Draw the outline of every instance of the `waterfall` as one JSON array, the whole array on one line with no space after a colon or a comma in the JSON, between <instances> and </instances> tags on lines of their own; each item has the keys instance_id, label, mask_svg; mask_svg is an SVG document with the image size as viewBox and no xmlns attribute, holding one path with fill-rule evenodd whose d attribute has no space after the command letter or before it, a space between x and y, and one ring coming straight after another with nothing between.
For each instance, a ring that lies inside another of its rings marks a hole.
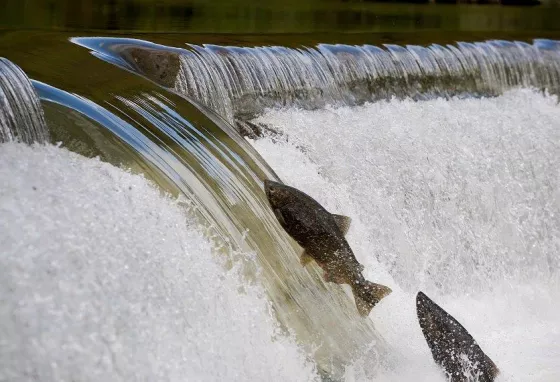
<instances>
[{"instance_id":1,"label":"waterfall","mask_svg":"<svg viewBox=\"0 0 560 382\"><path fill-rule=\"evenodd\" d=\"M420 99L466 95L475 96L497 95L515 87L532 87L556 92L560 91L560 42L540 39L531 43L496 40L472 43L464 42L446 45L433 44L428 46L386 44L383 48L371 45L360 46L320 44L312 48L291 48L275 46L261 47L238 47L210 45L189 45L190 51L181 54L181 67L175 87L180 92L200 101L230 121L245 120L269 107L294 106L306 109L315 109L327 105L359 105L365 102L395 97Z\"/></svg>"},{"instance_id":2,"label":"waterfall","mask_svg":"<svg viewBox=\"0 0 560 382\"><path fill-rule=\"evenodd\" d=\"M425 286L452 308L468 316L471 300L478 313L496 301L493 287L476 289L474 283L497 279L516 264L530 264L529 257L507 263L509 252L492 245L499 239L514 236L516 227L526 233L511 245L532 244L542 227L553 233L557 225L552 215L525 215L526 205L538 196L538 206L555 206L554 164L558 154L553 123L558 99L532 92L530 97L518 98L517 129L509 129L508 113L497 110L511 99L506 90L526 86L557 94L560 89L560 43L551 40L515 41L459 42L453 45L359 46L321 44L311 48L199 46L171 47L133 39L94 37L57 41L57 57L69 55L85 65L69 65L61 77L59 62L43 51L32 73L40 73L39 81L25 79L27 88L0 87L15 90L1 100L39 94L53 141L61 141L68 150L140 173L178 201L214 245L211 255L222 256L226 267L239 267L247 285L259 283L272 307L269 318L293 335L326 380L341 380L361 362L360 380L371 380L386 372L406 370L408 377L395 380L414 380L420 365L433 365L418 331L410 292ZM314 263L304 268L299 261L301 250L285 233L270 210L262 186L263 179L278 179L277 170L282 180L312 194L332 212L350 215L354 219L348 239L359 260L365 264L368 279L390 286L394 292L365 319L358 316L349 288L324 282L321 271ZM556 277L555 236L547 234L548 245L529 248L540 264L522 282L542 276L540 265L547 259L552 277ZM275 138L249 143L233 127L242 123L264 124L277 130ZM500 249L505 262L469 277L469 271L486 258L479 241ZM491 190L504 179L510 187L507 202L520 208L514 210L480 192ZM515 303L528 318L526 298L515 300L514 287L495 284L510 294L501 304L514 313ZM508 175L518 161L506 150L534 160L535 169L518 168L519 180ZM490 228L469 232L467 222L453 220L465 211L481 214L475 225ZM463 284L441 287L451 278L469 284L467 292L480 291L484 294L464 297ZM489 169L486 158L497 158L493 163L512 167L494 169L494 178L485 177ZM486 107L483 121L463 117L452 107L460 107L464 114L478 117L479 107ZM377 136L370 134L372 115L379 116ZM459 121L466 118L472 136L463 136ZM502 344L480 336L495 354ZM527 140L520 134L536 123L542 123ZM533 103L544 110L524 119ZM10 124L10 139L25 141L21 133L15 132ZM550 323L558 316L552 308L545 311ZM495 215L485 214L491 201L497 205ZM0 112L13 115L11 106L0 105ZM429 221L434 204L442 213ZM49 370L51 358L38 360ZM13 73L0 79L12 85ZM427 378L440 375L434 365ZM483 153L476 163L470 153ZM33 105L26 99L14 107ZM476 328L486 335L484 321ZM530 283L525 297L536 291ZM498 319L491 321L496 329L503 323ZM416 121L429 114L428 120L417 125ZM477 171L466 172L473 161ZM284 112L266 108L285 106ZM520 218L517 225L508 225L513 218ZM428 174L436 185L425 183ZM528 339L521 335L504 338ZM487 182L478 188L479 178Z\"/></svg>"},{"instance_id":3,"label":"waterfall","mask_svg":"<svg viewBox=\"0 0 560 382\"><path fill-rule=\"evenodd\" d=\"M105 160L146 174L165 190L179 197L190 212L195 215L216 247L216 253L227 259L228 263L241 265L248 282L259 282L265 289L273 307L273 314L285 330L294 333L299 342L314 359L323 374L341 378L346 365L358 354L366 353L378 364L391 362L395 354L369 321L359 317L353 299L339 286L323 282L321 270L303 268L299 261L299 250L281 228L269 207L263 191L263 179L279 179L251 146L226 122L206 107L188 101L184 97L162 89L141 77L147 73L127 66L132 75L121 70L129 62L123 53L139 46L134 43L105 39L104 52L94 51L96 68L105 77L118 76L127 85L113 94L78 96L38 81L34 83L45 103L45 110L53 124L74 127L53 130L56 140L87 142L88 149L93 148L91 155L99 155ZM144 64L143 70L156 67ZM75 147L82 150L78 142Z\"/></svg>"},{"instance_id":4,"label":"waterfall","mask_svg":"<svg viewBox=\"0 0 560 382\"><path fill-rule=\"evenodd\" d=\"M444 381L429 371L430 358L416 318L414 295L420 290L432 295L467 328L502 371L497 381L558 380L558 353L560 312L554 302L560 294L560 183L558 173L560 158L560 109L557 97L526 89L515 89L496 97L475 99L395 100L354 107L328 107L317 111L288 108L269 110L256 120L290 137L284 140L278 135L253 141L254 145L284 181L316 198L328 209L344 208L344 213L353 219L348 239L357 258L365 267L368 278L384 283L380 269L387 271L398 288L373 310L371 317L377 330L403 354L396 370L389 368L372 378L348 378L347 381ZM354 369L359 374L369 367L369 359L362 356L363 364Z\"/></svg>"},{"instance_id":5,"label":"waterfall","mask_svg":"<svg viewBox=\"0 0 560 382\"><path fill-rule=\"evenodd\" d=\"M23 71L16 65L5 58L0 58L0 142L15 141L19 141L30 144L36 142L44 143L48 141L49 135L48 130L40 103L35 91L29 79Z\"/></svg>"}]
</instances>

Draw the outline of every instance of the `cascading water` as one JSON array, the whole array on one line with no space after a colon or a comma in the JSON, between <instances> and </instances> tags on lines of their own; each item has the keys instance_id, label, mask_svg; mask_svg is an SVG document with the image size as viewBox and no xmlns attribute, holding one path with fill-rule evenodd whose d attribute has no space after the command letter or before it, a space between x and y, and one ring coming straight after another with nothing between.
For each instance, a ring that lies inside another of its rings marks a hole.
<instances>
[{"instance_id":1,"label":"cascading water","mask_svg":"<svg viewBox=\"0 0 560 382\"><path fill-rule=\"evenodd\" d=\"M560 162L560 109L557 98L521 88L494 98L379 102L357 107L330 108L312 111L290 108L268 111L253 122L266 124L291 139L266 138L253 143L286 182L307 192L331 209L343 205L345 213L354 218L349 240L359 260L366 265L366 276L375 280L380 266L387 270L398 287L371 315L376 327L403 353L397 370L381 370L375 381L433 381L439 378L428 366L431 358L415 317L414 296L419 289L433 295L452 314L463 323L501 369L500 381L553 381L558 379L560 313L555 302L560 296L560 188L558 166ZM362 373L367 367L367 357L348 370L348 380L368 380Z\"/></svg>"},{"instance_id":2,"label":"cascading water","mask_svg":"<svg viewBox=\"0 0 560 382\"><path fill-rule=\"evenodd\" d=\"M357 354L363 354L368 348L371 359L379 363L391 362L394 352L387 349L387 345L369 321L359 318L353 302L340 287L324 283L318 270L307 271L299 265L298 251L281 230L267 205L262 188L262 178L276 179L274 174L246 142L218 117L207 111L208 116L201 114L198 109L173 93L162 94L161 89L135 75L124 73L118 68L91 57L101 67L96 71L106 77L117 76L125 85L115 94L92 95L95 101L61 90L40 82L34 83L45 103L45 110L53 124L74 125L72 129L53 128L54 139L69 142L73 148L88 155L99 155L105 160L146 174L171 194L185 197L184 201L207 229L207 234L219 248L215 251L229 257L233 264L242 262L245 276L250 280L257 279L265 288L274 308L274 315L286 330L294 332L309 354L313 356L323 374L340 377L346 364ZM119 52L124 41L107 39L103 45L105 52L95 52L97 56L119 66L126 64ZM256 261L247 261L245 253L256 252ZM128 48L142 48L129 42ZM77 140L88 144L86 150ZM87 54L86 50L76 47Z\"/></svg>"},{"instance_id":3,"label":"cascading water","mask_svg":"<svg viewBox=\"0 0 560 382\"><path fill-rule=\"evenodd\" d=\"M553 96L560 88L560 46L557 41L535 40L533 44L503 41L425 47L386 45L386 49L370 46L319 45L316 49L291 49L278 47L246 48L191 45L192 53L183 54L176 89L203 102L232 122L264 126L275 132L273 141L255 141L255 146L284 181L312 194L332 210L338 210L357 218L349 238L360 260L368 265L369 278L390 285L397 291L372 314L376 326L397 346L407 364L399 363L397 372L388 367L376 374L376 380L434 380L438 373L426 365L430 358L413 314L413 293L420 288L440 298L476 331L475 335L501 365L503 380L554 380L558 378L556 344L559 316L551 304L560 294L559 266L560 206L557 165L560 161L558 99ZM355 367L347 368L346 379L367 380L368 358L362 356ZM397 97L417 100L413 101L366 104L373 101ZM518 91L501 95L513 88L531 88L546 92ZM530 316L535 307L543 314L538 320ZM513 350L507 348L512 341L524 344ZM496 310L483 306L499 300ZM524 326L526 333L512 334ZM280 107L289 108L279 111L268 110Z\"/></svg>"},{"instance_id":4,"label":"cascading water","mask_svg":"<svg viewBox=\"0 0 560 382\"><path fill-rule=\"evenodd\" d=\"M38 97L29 79L25 74L18 66L6 59L0 57L0 142L19 141L30 144L36 142L43 143L48 141L49 137L48 131Z\"/></svg>"},{"instance_id":5,"label":"cascading water","mask_svg":"<svg viewBox=\"0 0 560 382\"><path fill-rule=\"evenodd\" d=\"M560 84L560 44L550 40L535 40L533 44L516 41L492 41L476 43L461 42L445 46L435 44L425 47L414 45L401 46L389 44L382 48L370 45L357 46L321 44L314 48L296 49L281 47L266 47L246 48L209 45L190 45L192 51L181 55L181 68L176 86L177 90L198 100L223 116L232 123L237 120L244 121L268 107L291 106L314 109L327 105L358 105L365 102L396 97L422 99L436 96L479 95L495 95L514 87L533 87L558 93Z\"/></svg>"},{"instance_id":6,"label":"cascading water","mask_svg":"<svg viewBox=\"0 0 560 382\"><path fill-rule=\"evenodd\" d=\"M84 86L60 79L59 89L39 81L32 82L42 98L54 139L81 153L140 172L186 204L219 248L213 252L227 255L229 267L241 264L243 278L260 282L272 304L273 317L293 333L323 374L336 379L393 381L442 379L439 370L434 366L414 316L413 293L420 287L461 320L502 369L504 380L556 380L559 374L554 370L559 317L552 302L558 297L558 184L554 164L559 162L557 99L528 91L499 95L513 87L533 87L555 93L560 88L559 43L540 39L531 44L503 41L425 47L321 45L303 50L280 47L240 48L209 45L178 49L130 39L74 38L70 41L92 51L64 42L73 58L93 67ZM289 241L269 210L262 191L262 179L276 179L275 170L282 180L312 194L331 211L353 217L348 241L366 267L365 276L394 290L365 320L357 317L351 294L343 287L324 283L316 265L301 268L298 248ZM194 336L211 347L200 363L225 362L226 366L207 378L228 378L226 362L247 362L235 351L230 358L214 357L219 341L210 332L228 327L219 324L206 327L209 336ZM274 138L253 142L257 152L223 118L230 122L268 125L278 133ZM268 378L265 370L281 348L271 344L270 352L259 342L259 351L267 355L251 375L232 367L239 379ZM292 374L278 369L279 379L315 377L294 352L294 343L285 341L289 362L298 370ZM234 338L241 347L250 346L250 335L283 337L266 326ZM124 345L116 349L109 340L109 349L115 359L141 354ZM126 375L178 377L185 370L161 374L124 368ZM232 314L236 326L248 312L224 309L216 321ZM77 66L65 71L65 78L85 80ZM68 359L83 342L76 341L57 359ZM168 352L173 368L182 362L176 351ZM393 98L413 98L420 101L367 102ZM243 304L261 320L268 313ZM220 299L198 288L199 298ZM266 111L266 107L288 106L282 111ZM185 344L169 340L177 350ZM118 375L116 368L102 375ZM39 363L50 357L33 357ZM104 92L94 90L102 83Z\"/></svg>"},{"instance_id":7,"label":"cascading water","mask_svg":"<svg viewBox=\"0 0 560 382\"><path fill-rule=\"evenodd\" d=\"M45 381L78 380L84 381L185 380L213 381L233 379L245 381L258 380L313 381L314 368L292 338L283 337L277 322L270 314L270 305L261 287L243 282L238 267L224 271L224 256L216 256L196 221L184 214L180 203L167 197L143 177L129 173L99 160L87 158L51 145L28 146L9 142L0 144L0 245L0 296L0 381Z\"/></svg>"}]
</instances>

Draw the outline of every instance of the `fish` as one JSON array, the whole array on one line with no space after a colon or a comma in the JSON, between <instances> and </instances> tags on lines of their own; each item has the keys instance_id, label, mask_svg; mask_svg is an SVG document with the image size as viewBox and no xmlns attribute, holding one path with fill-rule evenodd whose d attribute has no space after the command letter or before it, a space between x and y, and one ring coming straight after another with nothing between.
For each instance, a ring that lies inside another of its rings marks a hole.
<instances>
[{"instance_id":1,"label":"fish","mask_svg":"<svg viewBox=\"0 0 560 382\"><path fill-rule=\"evenodd\" d=\"M352 289L358 312L362 317L368 316L375 305L392 292L389 287L371 282L365 279L362 274L364 267L357 260L345 237L351 223L351 218L342 215L332 214L310 196L295 188L267 179L264 183L265 192L270 205L278 221L285 231L304 249L300 261L304 267L314 260L324 271L324 280L338 284L348 284Z\"/></svg>"},{"instance_id":2,"label":"fish","mask_svg":"<svg viewBox=\"0 0 560 382\"><path fill-rule=\"evenodd\" d=\"M475 380L479 382L493 382L499 373L499 369L495 364L482 350L476 341L458 321L420 291L417 295L416 300L417 315L419 323L434 360L446 373L450 382L465 382Z\"/></svg>"}]
</instances>

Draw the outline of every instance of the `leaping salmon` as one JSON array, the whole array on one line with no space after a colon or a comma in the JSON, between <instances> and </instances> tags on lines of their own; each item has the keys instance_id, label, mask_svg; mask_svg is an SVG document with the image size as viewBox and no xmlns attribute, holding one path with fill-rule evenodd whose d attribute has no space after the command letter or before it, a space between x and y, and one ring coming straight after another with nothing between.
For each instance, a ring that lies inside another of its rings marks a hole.
<instances>
[{"instance_id":1,"label":"leaping salmon","mask_svg":"<svg viewBox=\"0 0 560 382\"><path fill-rule=\"evenodd\" d=\"M362 274L364 268L357 260L344 236L348 231L351 219L346 216L331 214L315 200L308 195L294 188L266 179L264 183L266 195L274 213L283 228L304 250L301 256L301 264L305 266L313 259L324 271L324 281L340 284L349 284L352 289L358 311L361 316L368 316L372 308L392 291L389 287L371 282L365 279Z\"/></svg>"}]
</instances>

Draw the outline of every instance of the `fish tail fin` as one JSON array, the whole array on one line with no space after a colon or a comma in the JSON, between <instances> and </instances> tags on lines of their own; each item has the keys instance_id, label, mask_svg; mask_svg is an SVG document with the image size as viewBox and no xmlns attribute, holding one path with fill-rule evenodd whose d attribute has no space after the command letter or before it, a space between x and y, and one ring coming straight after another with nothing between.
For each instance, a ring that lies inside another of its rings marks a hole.
<instances>
[{"instance_id":1,"label":"fish tail fin","mask_svg":"<svg viewBox=\"0 0 560 382\"><path fill-rule=\"evenodd\" d=\"M360 281L362 282L352 284L352 288L356 304L359 314L363 317L367 317L375 305L385 297L389 295L392 291L389 287L371 282L366 280Z\"/></svg>"}]
</instances>

